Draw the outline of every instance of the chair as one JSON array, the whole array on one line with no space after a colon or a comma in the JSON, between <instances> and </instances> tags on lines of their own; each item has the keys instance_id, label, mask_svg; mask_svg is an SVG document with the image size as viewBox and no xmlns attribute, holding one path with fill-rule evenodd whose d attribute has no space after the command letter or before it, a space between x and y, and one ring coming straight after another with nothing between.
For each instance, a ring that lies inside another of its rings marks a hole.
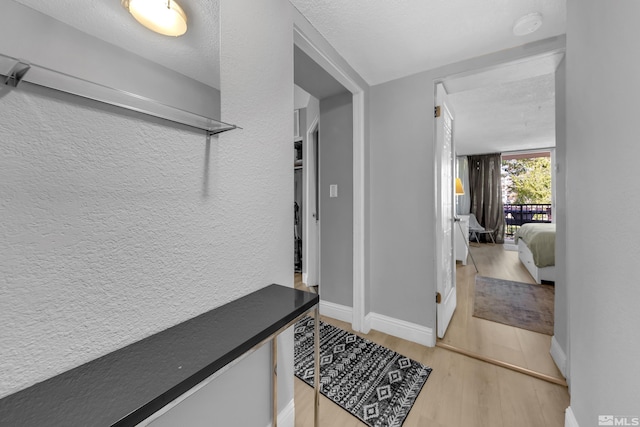
<instances>
[{"instance_id":1,"label":"chair","mask_svg":"<svg viewBox=\"0 0 640 427\"><path fill-rule=\"evenodd\" d=\"M495 239L494 241L493 233L496 231L492 229L487 229L481 226L473 213L469 213L469 231L471 236L475 237L476 243L480 243L478 236L484 234L488 234L493 244L495 244Z\"/></svg>"}]
</instances>

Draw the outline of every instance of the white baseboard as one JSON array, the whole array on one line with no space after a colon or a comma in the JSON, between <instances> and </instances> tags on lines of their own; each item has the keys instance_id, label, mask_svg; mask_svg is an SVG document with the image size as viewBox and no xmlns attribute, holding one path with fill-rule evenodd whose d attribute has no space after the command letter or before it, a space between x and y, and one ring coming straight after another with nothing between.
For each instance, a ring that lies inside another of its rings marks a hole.
<instances>
[{"instance_id":1,"label":"white baseboard","mask_svg":"<svg viewBox=\"0 0 640 427\"><path fill-rule=\"evenodd\" d=\"M371 331L372 327L372 313L369 313L365 316L364 321L362 327L362 333L367 334Z\"/></svg>"},{"instance_id":2,"label":"white baseboard","mask_svg":"<svg viewBox=\"0 0 640 427\"><path fill-rule=\"evenodd\" d=\"M579 425L576 418L572 411L571 407L570 406L566 408L565 415L565 427L579 427Z\"/></svg>"},{"instance_id":3,"label":"white baseboard","mask_svg":"<svg viewBox=\"0 0 640 427\"><path fill-rule=\"evenodd\" d=\"M427 327L375 313L371 313L366 317L370 319L370 328L400 338L434 348L436 340L433 330Z\"/></svg>"},{"instance_id":4,"label":"white baseboard","mask_svg":"<svg viewBox=\"0 0 640 427\"><path fill-rule=\"evenodd\" d=\"M338 304L321 300L320 303L320 313L329 317L352 324L353 318L353 311L352 307L345 306Z\"/></svg>"},{"instance_id":5,"label":"white baseboard","mask_svg":"<svg viewBox=\"0 0 640 427\"><path fill-rule=\"evenodd\" d=\"M565 378L567 377L566 370L566 364L567 360L566 355L554 336L553 336L551 340L550 354L556 365L562 374Z\"/></svg>"},{"instance_id":6,"label":"white baseboard","mask_svg":"<svg viewBox=\"0 0 640 427\"><path fill-rule=\"evenodd\" d=\"M286 406L285 408L281 410L278 414L278 418L277 423L278 427L295 427L295 409L294 400L292 399ZM266 427L272 427L272 422L269 422Z\"/></svg>"},{"instance_id":7,"label":"white baseboard","mask_svg":"<svg viewBox=\"0 0 640 427\"><path fill-rule=\"evenodd\" d=\"M427 346L431 347L435 346L436 339L433 330L430 328L376 313L370 313L365 316L362 333L368 333L372 329L400 338ZM353 314L353 308L321 300L320 303L320 314L352 324Z\"/></svg>"},{"instance_id":8,"label":"white baseboard","mask_svg":"<svg viewBox=\"0 0 640 427\"><path fill-rule=\"evenodd\" d=\"M308 282L308 273L304 272L302 274L302 282L306 285Z\"/></svg>"}]
</instances>

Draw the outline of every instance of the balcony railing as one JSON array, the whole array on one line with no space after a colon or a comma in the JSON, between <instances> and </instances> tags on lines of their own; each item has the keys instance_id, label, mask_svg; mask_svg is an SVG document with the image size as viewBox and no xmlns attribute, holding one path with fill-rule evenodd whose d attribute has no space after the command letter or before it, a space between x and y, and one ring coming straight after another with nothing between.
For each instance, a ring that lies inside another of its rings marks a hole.
<instances>
[{"instance_id":1,"label":"balcony railing","mask_svg":"<svg viewBox=\"0 0 640 427\"><path fill-rule=\"evenodd\" d=\"M548 223L552 222L552 211L551 204L504 204L504 210L506 225L505 237L513 237L520 226L526 223Z\"/></svg>"}]
</instances>

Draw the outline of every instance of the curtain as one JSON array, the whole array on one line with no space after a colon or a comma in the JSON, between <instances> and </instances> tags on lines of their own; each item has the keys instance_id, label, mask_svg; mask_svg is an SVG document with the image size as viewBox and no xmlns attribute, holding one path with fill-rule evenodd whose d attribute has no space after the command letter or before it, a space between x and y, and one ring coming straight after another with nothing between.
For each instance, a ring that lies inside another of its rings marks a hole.
<instances>
[{"instance_id":1,"label":"curtain","mask_svg":"<svg viewBox=\"0 0 640 427\"><path fill-rule=\"evenodd\" d=\"M471 201L471 205L470 212L474 214L481 225L487 229L494 230L494 238L497 243L504 243L505 226L505 222L502 198L501 171L501 153L475 156L468 156L469 170L469 190Z\"/></svg>"},{"instance_id":2,"label":"curtain","mask_svg":"<svg viewBox=\"0 0 640 427\"><path fill-rule=\"evenodd\" d=\"M462 182L463 188L466 192L462 195L457 196L456 213L459 215L468 215L470 212L470 208L471 200L470 195L468 159L467 156L457 156L457 174L456 176L460 178Z\"/></svg>"}]
</instances>

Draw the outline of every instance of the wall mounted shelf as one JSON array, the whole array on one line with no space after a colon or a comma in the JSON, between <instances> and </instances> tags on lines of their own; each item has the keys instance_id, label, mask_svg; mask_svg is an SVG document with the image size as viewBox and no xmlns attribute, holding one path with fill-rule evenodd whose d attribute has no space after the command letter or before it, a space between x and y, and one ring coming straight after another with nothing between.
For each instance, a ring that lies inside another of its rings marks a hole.
<instances>
[{"instance_id":1,"label":"wall mounted shelf","mask_svg":"<svg viewBox=\"0 0 640 427\"><path fill-rule=\"evenodd\" d=\"M77 77L20 59L5 55L0 53L0 81L7 87L17 87L25 82L63 92L159 118L205 131L207 135L215 135L229 130L242 129L237 126L168 105L141 95L118 89Z\"/></svg>"}]
</instances>

